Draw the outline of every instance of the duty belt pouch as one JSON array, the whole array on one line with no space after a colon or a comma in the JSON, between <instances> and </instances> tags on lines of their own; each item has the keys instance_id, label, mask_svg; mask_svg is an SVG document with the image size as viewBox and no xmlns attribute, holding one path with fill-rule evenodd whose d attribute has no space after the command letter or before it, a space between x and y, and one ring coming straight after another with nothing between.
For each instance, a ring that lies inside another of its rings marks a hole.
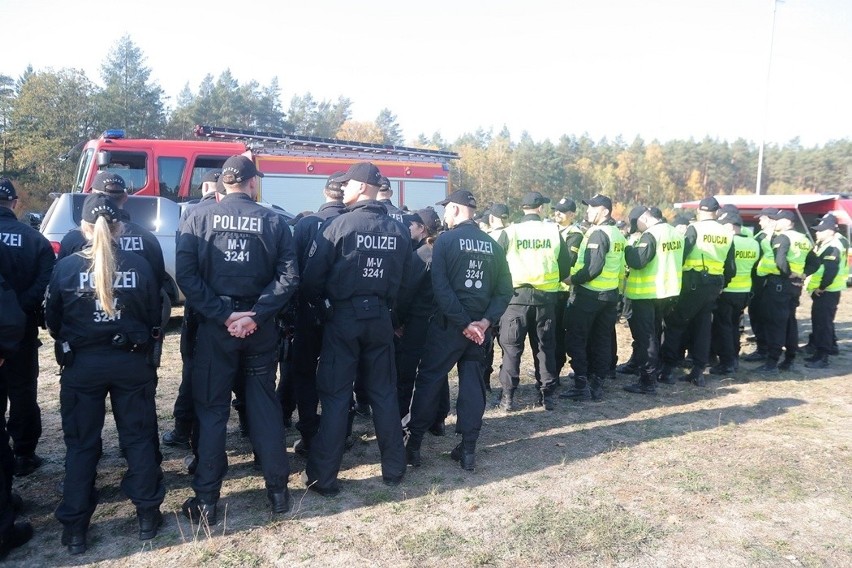
<instances>
[{"instance_id":1,"label":"duty belt pouch","mask_svg":"<svg viewBox=\"0 0 852 568\"><path fill-rule=\"evenodd\" d=\"M383 311L387 311L387 306L385 302L374 296L368 297L352 298L352 303L355 313L355 318L360 320L367 319L374 319L380 317Z\"/></svg>"},{"instance_id":2,"label":"duty belt pouch","mask_svg":"<svg viewBox=\"0 0 852 568\"><path fill-rule=\"evenodd\" d=\"M54 343L55 358L61 369L72 365L74 361L74 353L67 341L56 340Z\"/></svg>"}]
</instances>

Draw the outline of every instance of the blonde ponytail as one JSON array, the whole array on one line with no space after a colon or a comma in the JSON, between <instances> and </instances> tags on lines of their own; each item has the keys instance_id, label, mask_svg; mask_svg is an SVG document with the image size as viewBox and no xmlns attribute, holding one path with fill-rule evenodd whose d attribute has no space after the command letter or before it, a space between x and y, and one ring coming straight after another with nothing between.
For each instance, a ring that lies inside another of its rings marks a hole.
<instances>
[{"instance_id":1,"label":"blonde ponytail","mask_svg":"<svg viewBox=\"0 0 852 568\"><path fill-rule=\"evenodd\" d=\"M115 316L113 284L116 270L116 260L114 244L114 237L121 224L115 223L112 228L104 216L99 216L94 224L83 221L84 234L91 239L91 247L84 252L91 261L89 270L93 273L93 278L95 285L95 294L101 305L101 309L111 317Z\"/></svg>"}]
</instances>

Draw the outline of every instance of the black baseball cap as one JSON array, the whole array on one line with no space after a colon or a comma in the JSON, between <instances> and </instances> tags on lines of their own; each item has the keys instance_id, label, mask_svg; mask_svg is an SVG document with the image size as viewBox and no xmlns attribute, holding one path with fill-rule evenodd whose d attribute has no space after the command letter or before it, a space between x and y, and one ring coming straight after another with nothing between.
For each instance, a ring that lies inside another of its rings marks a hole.
<instances>
[{"instance_id":1,"label":"black baseball cap","mask_svg":"<svg viewBox=\"0 0 852 568\"><path fill-rule=\"evenodd\" d=\"M229 185L241 183L253 177L264 177L263 173L258 171L253 161L242 154L229 157L224 164L222 170L220 177L223 183Z\"/></svg>"},{"instance_id":2,"label":"black baseball cap","mask_svg":"<svg viewBox=\"0 0 852 568\"><path fill-rule=\"evenodd\" d=\"M126 193L126 184L124 179L118 174L104 170L97 173L93 181L91 189L98 192L113 194L121 194Z\"/></svg>"},{"instance_id":3,"label":"black baseball cap","mask_svg":"<svg viewBox=\"0 0 852 568\"><path fill-rule=\"evenodd\" d=\"M689 225L690 223L690 219L684 215L678 215L675 216L672 222L673 227L674 226L683 225Z\"/></svg>"},{"instance_id":4,"label":"black baseball cap","mask_svg":"<svg viewBox=\"0 0 852 568\"><path fill-rule=\"evenodd\" d=\"M521 203L521 208L535 208L540 206L544 204L550 203L550 199L544 196L538 192L527 192L523 197Z\"/></svg>"},{"instance_id":5,"label":"black baseball cap","mask_svg":"<svg viewBox=\"0 0 852 568\"><path fill-rule=\"evenodd\" d=\"M725 211L717 217L718 221L725 224L731 224L741 226L743 225L743 220L739 213L735 212Z\"/></svg>"},{"instance_id":6,"label":"black baseball cap","mask_svg":"<svg viewBox=\"0 0 852 568\"><path fill-rule=\"evenodd\" d=\"M110 225L121 219L119 209L115 204L108 196L103 193L90 193L83 202L82 219L87 222L94 224L99 217L104 217Z\"/></svg>"},{"instance_id":7,"label":"black baseball cap","mask_svg":"<svg viewBox=\"0 0 852 568\"><path fill-rule=\"evenodd\" d=\"M826 214L815 226L811 227L816 231L830 230L837 231L837 225L835 217L830 214Z\"/></svg>"},{"instance_id":8,"label":"black baseball cap","mask_svg":"<svg viewBox=\"0 0 852 568\"><path fill-rule=\"evenodd\" d=\"M352 165L343 175L333 178L333 180L342 184L352 180L360 182L373 186L380 187L382 175L377 167L373 164L369 162L361 162Z\"/></svg>"},{"instance_id":9,"label":"black baseball cap","mask_svg":"<svg viewBox=\"0 0 852 568\"><path fill-rule=\"evenodd\" d=\"M719 210L720 206L716 198L711 196L705 198L700 201L698 209L702 211L709 212L715 212Z\"/></svg>"},{"instance_id":10,"label":"black baseball cap","mask_svg":"<svg viewBox=\"0 0 852 568\"><path fill-rule=\"evenodd\" d=\"M777 210L774 215L770 215L770 218L774 220L780 220L784 219L793 222L796 220L796 216L794 212L790 210Z\"/></svg>"},{"instance_id":11,"label":"black baseball cap","mask_svg":"<svg viewBox=\"0 0 852 568\"><path fill-rule=\"evenodd\" d=\"M473 208L477 207L476 199L470 191L464 190L456 190L444 200L436 203L436 205L446 206L449 203L457 204Z\"/></svg>"},{"instance_id":12,"label":"black baseball cap","mask_svg":"<svg viewBox=\"0 0 852 568\"><path fill-rule=\"evenodd\" d=\"M769 207L765 207L758 212L757 217L759 217L766 216L771 218L774 215L778 212L778 208Z\"/></svg>"},{"instance_id":13,"label":"black baseball cap","mask_svg":"<svg viewBox=\"0 0 852 568\"><path fill-rule=\"evenodd\" d=\"M0 178L0 200L6 200L11 201L17 199L17 194L15 189L11 181L7 178Z\"/></svg>"},{"instance_id":14,"label":"black baseball cap","mask_svg":"<svg viewBox=\"0 0 852 568\"><path fill-rule=\"evenodd\" d=\"M491 205L489 214L502 219L506 219L510 216L509 208L505 204L498 203Z\"/></svg>"},{"instance_id":15,"label":"black baseball cap","mask_svg":"<svg viewBox=\"0 0 852 568\"><path fill-rule=\"evenodd\" d=\"M381 191L387 191L391 190L391 186L390 181L387 177L383 176L380 176L379 183L380 192Z\"/></svg>"},{"instance_id":16,"label":"black baseball cap","mask_svg":"<svg viewBox=\"0 0 852 568\"><path fill-rule=\"evenodd\" d=\"M403 221L409 224L412 222L416 222L422 224L428 230L430 234L436 234L441 224L441 220L435 210L430 207L420 209L412 213L403 214Z\"/></svg>"},{"instance_id":17,"label":"black baseball cap","mask_svg":"<svg viewBox=\"0 0 852 568\"><path fill-rule=\"evenodd\" d=\"M221 170L217 169L213 169L205 173L201 180L200 184L199 189L202 189L205 183L217 183L217 189L218 187L218 180L221 174Z\"/></svg>"},{"instance_id":18,"label":"black baseball cap","mask_svg":"<svg viewBox=\"0 0 852 568\"><path fill-rule=\"evenodd\" d=\"M553 209L560 212L576 212L576 204L574 200L569 197L563 197L557 202L553 205Z\"/></svg>"},{"instance_id":19,"label":"black baseball cap","mask_svg":"<svg viewBox=\"0 0 852 568\"><path fill-rule=\"evenodd\" d=\"M593 207L597 207L602 206L611 212L612 210L612 200L608 197L604 195L599 194L595 194L594 196L588 199L582 200L582 203L588 206Z\"/></svg>"}]
</instances>

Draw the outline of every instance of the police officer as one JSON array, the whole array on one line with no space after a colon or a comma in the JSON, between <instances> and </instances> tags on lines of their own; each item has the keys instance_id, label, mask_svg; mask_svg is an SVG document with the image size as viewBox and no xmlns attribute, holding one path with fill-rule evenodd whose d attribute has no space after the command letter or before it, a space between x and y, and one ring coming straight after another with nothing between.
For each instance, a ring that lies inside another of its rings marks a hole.
<instances>
[{"instance_id":1,"label":"police officer","mask_svg":"<svg viewBox=\"0 0 852 568\"><path fill-rule=\"evenodd\" d=\"M805 367L821 369L829 367L829 355L833 349L834 331L834 321L841 293L845 289L849 272L847 250L837 231L837 226L834 216L827 215L813 228L816 233L816 248L815 252L819 262L819 267L808 279L806 287L812 298L811 316L813 333L812 340L815 351L813 355L805 359Z\"/></svg>"},{"instance_id":2,"label":"police officer","mask_svg":"<svg viewBox=\"0 0 852 568\"><path fill-rule=\"evenodd\" d=\"M757 267L761 259L766 257L768 262L774 255L771 246L771 241L774 231L775 222L771 217L779 211L775 208L764 208L758 214L758 222L761 230L754 237L759 246L759 256L752 273L752 294L748 307L748 313L750 325L755 338L756 350L742 357L743 361L752 362L765 361L767 352L767 345L765 335L765 326L760 307L766 282L766 276L757 274Z\"/></svg>"},{"instance_id":3,"label":"police officer","mask_svg":"<svg viewBox=\"0 0 852 568\"><path fill-rule=\"evenodd\" d=\"M394 330L390 312L400 292L403 276L409 272L411 251L410 234L401 223L389 217L384 206L376 200L381 174L373 163L361 162L351 166L347 173L334 180L343 184L343 201L350 211L324 224L311 248L302 281L304 292L310 298L324 297L333 312L325 323L322 348L317 371L317 389L322 407L322 416L317 434L313 439L303 479L309 488L323 495L336 495L339 491L337 479L345 443L349 409L355 374L360 372L371 405L374 425L381 455L383 481L389 485L398 485L404 476L406 465L396 388L396 372L393 353Z\"/></svg>"},{"instance_id":4,"label":"police officer","mask_svg":"<svg viewBox=\"0 0 852 568\"><path fill-rule=\"evenodd\" d=\"M710 374L727 375L735 373L739 366L740 336L740 322L751 294L753 268L758 259L760 246L755 239L742 231L743 222L738 212L729 210L720 210L718 221L733 234L736 271L734 276L720 295L713 310L712 331L712 346L719 359L718 364L710 368Z\"/></svg>"},{"instance_id":5,"label":"police officer","mask_svg":"<svg viewBox=\"0 0 852 568\"><path fill-rule=\"evenodd\" d=\"M14 468L14 456L11 448L4 414L0 418L0 560L4 559L12 549L19 547L29 541L33 534L32 524L23 521L16 522L16 517L22 503L21 499L11 491ZM17 295L8 280L15 271L14 260L6 245L0 244L0 315L0 369L5 364L5 360L16 352L21 340L25 335L27 319L18 302Z\"/></svg>"},{"instance_id":6,"label":"police officer","mask_svg":"<svg viewBox=\"0 0 852 568\"><path fill-rule=\"evenodd\" d=\"M155 403L156 375L149 354L153 340L152 331L160 325L159 290L149 263L139 256L121 249L114 243L121 233L120 210L104 195L94 194L87 197L83 205L82 232L92 246L59 261L51 279L45 305L45 318L49 331L56 341L57 360L61 368L60 393L62 422L66 451L63 497L54 515L63 525L62 543L73 555L85 552L88 526L97 502L97 492L94 487L105 410L104 399L109 394L121 446L126 456L129 469L122 482L122 489L136 506L140 541L155 537L162 519L159 509L165 493L157 452L157 421Z\"/></svg>"},{"instance_id":7,"label":"police officer","mask_svg":"<svg viewBox=\"0 0 852 568\"><path fill-rule=\"evenodd\" d=\"M161 245L152 232L131 220L129 214L123 209L128 199L125 180L118 174L104 170L97 173L92 184L91 191L104 194L111 198L120 211L123 229L123 233L118 240L119 246L124 250L137 253L145 258L151 265L160 290L166 281L167 277ZM88 243L79 228L69 231L62 239L57 259L61 259L82 249Z\"/></svg>"},{"instance_id":8,"label":"police officer","mask_svg":"<svg viewBox=\"0 0 852 568\"><path fill-rule=\"evenodd\" d=\"M13 443L16 476L27 476L43 463L43 459L35 453L42 431L41 413L37 400L39 367L38 358L38 347L42 345L38 337L38 323L43 299L55 262L53 250L46 238L30 226L17 220L14 210L18 202L18 196L12 182L6 178L0 178L0 245L6 248L11 255L15 268L7 277L9 283L16 293L20 307L27 316L26 332L16 353L10 356L0 370L0 395L4 415L8 404L9 414L7 429Z\"/></svg>"},{"instance_id":9,"label":"police officer","mask_svg":"<svg viewBox=\"0 0 852 568\"><path fill-rule=\"evenodd\" d=\"M412 300L403 313L399 313L400 326L397 330L396 349L397 387L400 416L404 421L409 412L418 367L423 357L429 323L436 310L432 284L431 271L433 244L442 221L433 208L425 208L403 216L404 222L408 223L412 240L411 285L413 289ZM445 377L441 385L441 393L437 400L435 422L429 426L430 432L437 436L443 435L445 430L445 420L450 410L449 393L449 384Z\"/></svg>"},{"instance_id":10,"label":"police officer","mask_svg":"<svg viewBox=\"0 0 852 568\"><path fill-rule=\"evenodd\" d=\"M182 374L177 397L174 404L173 413L175 421L174 429L164 434L162 440L165 445L187 449L191 446L190 441L194 428L195 419L193 398L191 389L192 365L192 359L198 326L198 318L187 301L185 303L181 329L180 350L182 361ZM217 202L217 196L224 195L224 187L217 183L222 170L216 169L206 173L202 179L201 188L202 198L182 212L181 227L185 224L187 218L191 215L196 215L206 207ZM194 473L195 468L192 464L190 473Z\"/></svg>"},{"instance_id":11,"label":"police officer","mask_svg":"<svg viewBox=\"0 0 852 568\"><path fill-rule=\"evenodd\" d=\"M507 206L501 203L494 203L490 208L483 213L486 223L479 222L478 225L484 231L494 240L498 241L500 236L509 225L510 212ZM484 378L486 391L491 393L491 376L494 370L493 366L495 345L499 343L499 320L493 321L486 334L489 340L485 342L486 350L484 372ZM475 215L473 220L477 220Z\"/></svg>"},{"instance_id":12,"label":"police officer","mask_svg":"<svg viewBox=\"0 0 852 568\"><path fill-rule=\"evenodd\" d=\"M576 202L569 197L563 197L553 205L554 219L557 224L568 255L567 265L569 270L574 266L585 231L585 227L575 222L576 212ZM563 284L557 295L557 300L555 312L555 351L557 380L567 360L565 345L566 324L565 315L570 294L570 286Z\"/></svg>"},{"instance_id":13,"label":"police officer","mask_svg":"<svg viewBox=\"0 0 852 568\"><path fill-rule=\"evenodd\" d=\"M638 372L639 382L623 387L625 391L642 394L655 394L657 378L661 369L660 344L663 319L676 302L681 290L684 238L655 211L643 208L636 216L635 225L642 235L631 245L625 248L625 261L629 269L625 285L624 295L631 303L630 327L634 343L632 362Z\"/></svg>"},{"instance_id":14,"label":"police officer","mask_svg":"<svg viewBox=\"0 0 852 568\"><path fill-rule=\"evenodd\" d=\"M287 486L289 469L285 448L282 410L275 394L275 368L279 335L274 319L295 292L298 276L291 232L281 215L254 202L257 195L257 177L262 175L248 157L237 155L226 160L220 177L227 193L221 200L188 219L179 237L177 247L177 279L187 298L200 317L193 367L192 389L199 428L198 463L192 485L196 495L183 504L183 513L198 522L203 516L211 526L217 522L217 504L223 478L227 470L225 442L231 392L238 373L245 374L245 398L251 443L261 465L273 513L286 513L291 506Z\"/></svg>"},{"instance_id":15,"label":"police officer","mask_svg":"<svg viewBox=\"0 0 852 568\"><path fill-rule=\"evenodd\" d=\"M445 206L444 219L449 229L436 240L433 252L432 279L438 312L430 322L425 354L418 370L409 426L410 434L406 447L408 462L415 466L421 465L420 447L425 430L434 420L442 382L454 364L458 369L459 385L456 432L462 435L462 440L450 454L465 471L475 470L475 449L481 428L486 403L483 376L486 333L492 321L497 321L507 306L512 295L511 277L502 249L472 221L476 200L469 191L459 190L437 204Z\"/></svg>"},{"instance_id":16,"label":"police officer","mask_svg":"<svg viewBox=\"0 0 852 568\"><path fill-rule=\"evenodd\" d=\"M378 202L385 206L389 216L399 222L403 224L403 211L392 203L391 198L393 195L393 191L389 179L382 175L377 196Z\"/></svg>"},{"instance_id":17,"label":"police officer","mask_svg":"<svg viewBox=\"0 0 852 568\"><path fill-rule=\"evenodd\" d=\"M297 295L296 316L292 350L292 364L291 375L294 385L298 414L297 428L302 436L294 443L294 452L307 458L310 449L311 441L316 433L319 425L318 407L319 401L316 386L316 375L317 363L321 349L323 328L320 306L311 304L310 299L300 290ZM321 227L325 222L338 216L345 212L342 184L334 180L346 174L342 170L329 175L324 190L325 201L315 213L305 216L296 223L294 230L294 239L300 276L304 271L310 249Z\"/></svg>"},{"instance_id":18,"label":"police officer","mask_svg":"<svg viewBox=\"0 0 852 568\"><path fill-rule=\"evenodd\" d=\"M686 229L683 262L683 269L681 293L678 302L665 319L666 330L662 346L663 368L661 374L661 381L671 384L673 370L685 345L685 335L690 332L690 353L692 357L692 369L678 379L705 387L704 371L708 363L711 337L712 309L721 292L735 275L736 269L732 234L716 220L716 213L719 209L719 203L713 196L700 200L696 221Z\"/></svg>"},{"instance_id":19,"label":"police officer","mask_svg":"<svg viewBox=\"0 0 852 568\"><path fill-rule=\"evenodd\" d=\"M620 282L624 273L624 252L626 241L611 216L613 202L606 195L597 194L582 203L588 206L586 219L590 226L584 237L578 252L578 259L565 283L573 286L575 295L566 315L567 326L566 347L574 373L574 387L559 396L579 400L600 400L603 395L603 378L610 372L613 361L613 332L618 317L617 310Z\"/></svg>"},{"instance_id":20,"label":"police officer","mask_svg":"<svg viewBox=\"0 0 852 568\"><path fill-rule=\"evenodd\" d=\"M505 411L515 410L514 396L519 383L520 366L525 340L528 335L533 356L538 394L536 405L548 410L553 410L553 392L557 380L555 332L554 324L557 294L561 288L561 279L568 276L568 251L562 242L558 226L553 223L545 223L542 218L543 206L551 200L537 192L528 192L523 196L521 205L524 215L521 220L505 229L498 242L505 252L512 277L514 294L500 321L500 344L503 350L503 360L500 372L500 381L503 388L499 406Z\"/></svg>"},{"instance_id":21,"label":"police officer","mask_svg":"<svg viewBox=\"0 0 852 568\"><path fill-rule=\"evenodd\" d=\"M792 370L798 347L798 328L795 313L799 303L804 277L816 268L818 263L812 250L810 240L802 233L793 229L796 216L791 210L781 210L771 216L774 221L774 232L770 244L772 253L762 256L758 262L756 269L757 276L766 276L766 281L760 303L760 316L766 325L765 334L767 345L767 357L765 363L754 371L767 377L776 375L781 371ZM778 363L783 353L785 359Z\"/></svg>"}]
</instances>

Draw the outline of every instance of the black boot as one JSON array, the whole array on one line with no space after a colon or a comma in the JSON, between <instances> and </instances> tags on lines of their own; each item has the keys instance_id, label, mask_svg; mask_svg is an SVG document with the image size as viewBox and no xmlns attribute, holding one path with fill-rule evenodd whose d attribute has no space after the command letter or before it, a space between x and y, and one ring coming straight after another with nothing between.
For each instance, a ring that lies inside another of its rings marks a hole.
<instances>
[{"instance_id":1,"label":"black boot","mask_svg":"<svg viewBox=\"0 0 852 568\"><path fill-rule=\"evenodd\" d=\"M149 508L137 508L137 515L139 526L139 539L143 541L154 538L163 522L163 517L158 507L153 507Z\"/></svg>"},{"instance_id":2,"label":"black boot","mask_svg":"<svg viewBox=\"0 0 852 568\"><path fill-rule=\"evenodd\" d=\"M753 370L755 373L766 377L770 377L777 376L779 373L778 364L777 360L767 358L765 363Z\"/></svg>"},{"instance_id":3,"label":"black boot","mask_svg":"<svg viewBox=\"0 0 852 568\"><path fill-rule=\"evenodd\" d=\"M217 524L217 506L216 502L209 503L201 500L197 497L193 497L186 500L182 506L182 511L185 516L195 523L203 522L210 526Z\"/></svg>"},{"instance_id":4,"label":"black boot","mask_svg":"<svg viewBox=\"0 0 852 568\"><path fill-rule=\"evenodd\" d=\"M604 384L603 378L593 374L589 378L589 382L590 394L591 400L595 401L599 401L603 400Z\"/></svg>"},{"instance_id":5,"label":"black boot","mask_svg":"<svg viewBox=\"0 0 852 568\"><path fill-rule=\"evenodd\" d=\"M410 436L405 447L407 463L415 467L420 467L422 464L422 460L420 451L422 440L414 437L415 436Z\"/></svg>"},{"instance_id":6,"label":"black boot","mask_svg":"<svg viewBox=\"0 0 852 568\"><path fill-rule=\"evenodd\" d=\"M454 448L451 453L451 458L454 460L459 462L461 468L467 471L475 471L475 448L476 442L463 441Z\"/></svg>"},{"instance_id":7,"label":"black boot","mask_svg":"<svg viewBox=\"0 0 852 568\"><path fill-rule=\"evenodd\" d=\"M273 514L283 514L289 512L291 508L291 504L289 491L286 487L282 490L278 490L274 491L267 488L267 494L270 501Z\"/></svg>"},{"instance_id":8,"label":"black boot","mask_svg":"<svg viewBox=\"0 0 852 568\"><path fill-rule=\"evenodd\" d=\"M703 388L706 384L704 376L703 368L693 367L688 373L678 378L679 381L686 382L690 382L695 385Z\"/></svg>"},{"instance_id":9,"label":"black boot","mask_svg":"<svg viewBox=\"0 0 852 568\"><path fill-rule=\"evenodd\" d=\"M77 524L75 525L64 525L61 540L61 544L67 547L70 554L74 555L83 554L87 548L86 536L88 524Z\"/></svg>"},{"instance_id":10,"label":"black boot","mask_svg":"<svg viewBox=\"0 0 852 568\"><path fill-rule=\"evenodd\" d=\"M795 356L785 356L784 360L778 365L779 371L795 371L794 362Z\"/></svg>"},{"instance_id":11,"label":"black boot","mask_svg":"<svg viewBox=\"0 0 852 568\"><path fill-rule=\"evenodd\" d=\"M667 364L663 364L662 368L659 375L659 382L666 384L676 384L676 380L673 375L673 366Z\"/></svg>"},{"instance_id":12,"label":"black boot","mask_svg":"<svg viewBox=\"0 0 852 568\"><path fill-rule=\"evenodd\" d=\"M624 390L628 392L640 394L656 394L656 381L653 376L643 371L639 378L638 382L630 385L624 386Z\"/></svg>"},{"instance_id":13,"label":"black boot","mask_svg":"<svg viewBox=\"0 0 852 568\"><path fill-rule=\"evenodd\" d=\"M514 399L515 393L515 389L504 389L502 393L501 398L498 405L500 409L506 412L511 412L515 410Z\"/></svg>"},{"instance_id":14,"label":"black boot","mask_svg":"<svg viewBox=\"0 0 852 568\"><path fill-rule=\"evenodd\" d=\"M615 371L621 374L635 375L639 375L641 370L632 360L628 360L627 362L617 365Z\"/></svg>"},{"instance_id":15,"label":"black boot","mask_svg":"<svg viewBox=\"0 0 852 568\"><path fill-rule=\"evenodd\" d=\"M562 398L572 399L582 401L589 400L591 397L591 392L587 378L588 377L576 375L574 377L574 387L560 394L559 397Z\"/></svg>"},{"instance_id":16,"label":"black boot","mask_svg":"<svg viewBox=\"0 0 852 568\"><path fill-rule=\"evenodd\" d=\"M554 399L553 390L552 386L547 388L542 388L539 393L537 402L535 406L543 407L545 411L550 411L554 409Z\"/></svg>"},{"instance_id":17,"label":"black boot","mask_svg":"<svg viewBox=\"0 0 852 568\"><path fill-rule=\"evenodd\" d=\"M165 433L162 437L163 444L173 447L177 447L182 449L189 450L190 448L190 438L192 423L180 420L175 420L175 426L173 430Z\"/></svg>"}]
</instances>

